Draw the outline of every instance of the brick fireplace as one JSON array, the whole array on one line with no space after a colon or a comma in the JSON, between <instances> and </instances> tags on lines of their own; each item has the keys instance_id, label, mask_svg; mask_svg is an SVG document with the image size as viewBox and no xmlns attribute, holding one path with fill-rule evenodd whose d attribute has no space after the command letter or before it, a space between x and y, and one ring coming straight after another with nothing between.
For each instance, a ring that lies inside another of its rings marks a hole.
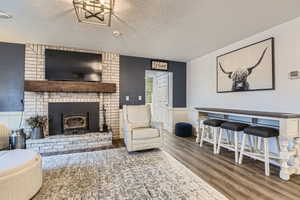
<instances>
[{"instance_id":1,"label":"brick fireplace","mask_svg":"<svg viewBox=\"0 0 300 200\"><path fill-rule=\"evenodd\" d=\"M75 150L87 148L95 148L112 144L112 138L119 138L119 54L105 52L70 48L37 44L26 44L25 61L25 80L37 80L41 81L45 80L45 49L51 49L67 51L76 51L80 52L102 54L102 69L102 81L106 83L115 83L117 87L115 93L75 93L53 92L25 92L24 97L24 120L31 116L40 115L46 115L49 119L45 132L47 138L38 140L27 140L27 148L44 153L63 151ZM67 105L76 104L86 106L86 109L79 110L73 109L78 107L73 105L73 108L60 113L59 125L53 125L51 120L58 118L52 116L51 109L54 104L62 104ZM99 132L99 128L103 121L102 105L105 105L106 111L106 122L113 131L104 133ZM25 129L29 130L25 122L23 122ZM95 105L91 110L87 105ZM70 112L71 109L75 112ZM77 134L79 133L86 133L84 134Z\"/></svg>"},{"instance_id":2,"label":"brick fireplace","mask_svg":"<svg viewBox=\"0 0 300 200\"><path fill-rule=\"evenodd\" d=\"M24 119L37 115L45 115L49 117L49 105L53 103L94 103L98 104L97 110L98 114L98 126L103 123L101 106L105 104L106 112L106 117L107 123L112 129L112 138L119 138L119 55L117 54L99 51L87 50L45 45L35 44L26 44L25 63L25 80L45 80L45 49L52 49L68 51L76 51L81 52L102 54L102 81L109 83L116 83L117 87L116 93L60 93L52 92L54 93L42 92L25 92L24 97ZM51 129L48 123L46 131L45 129L46 136L48 136Z\"/></svg>"},{"instance_id":3,"label":"brick fireplace","mask_svg":"<svg viewBox=\"0 0 300 200\"><path fill-rule=\"evenodd\" d=\"M92 132L99 132L99 103L95 102L81 102L63 103L49 103L48 107L49 127L49 135L67 135L82 134Z\"/></svg>"}]
</instances>

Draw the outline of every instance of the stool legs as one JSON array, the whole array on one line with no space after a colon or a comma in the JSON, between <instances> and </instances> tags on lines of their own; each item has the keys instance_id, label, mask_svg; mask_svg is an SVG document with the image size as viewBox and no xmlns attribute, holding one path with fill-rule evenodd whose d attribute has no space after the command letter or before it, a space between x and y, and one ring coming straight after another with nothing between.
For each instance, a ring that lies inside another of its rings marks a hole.
<instances>
[{"instance_id":1,"label":"stool legs","mask_svg":"<svg viewBox=\"0 0 300 200\"><path fill-rule=\"evenodd\" d=\"M220 149L223 135L223 131L225 131L221 128L220 127L220 132L218 140L217 150L217 154L221 153L220 152Z\"/></svg>"},{"instance_id":2,"label":"stool legs","mask_svg":"<svg viewBox=\"0 0 300 200\"><path fill-rule=\"evenodd\" d=\"M204 127L202 133L201 132L200 147L204 146L203 145L203 142L206 141L213 144L213 153L216 154L217 154L217 146L219 130L219 127L210 127L206 125L202 126Z\"/></svg>"},{"instance_id":3,"label":"stool legs","mask_svg":"<svg viewBox=\"0 0 300 200\"><path fill-rule=\"evenodd\" d=\"M220 130L219 139L218 137L217 154L221 153L220 152L220 149L223 145L223 147L233 151L235 152L235 162L238 163L239 155L239 142L238 135L239 137L239 132L235 131L230 131L231 133L231 135L229 135L229 130L225 130L221 128ZM226 145L222 143L222 139L224 131L228 132L227 133L226 135L227 137L227 143ZM231 137L232 138L233 136L233 146L235 147L232 147Z\"/></svg>"},{"instance_id":4,"label":"stool legs","mask_svg":"<svg viewBox=\"0 0 300 200\"><path fill-rule=\"evenodd\" d=\"M265 175L268 176L270 175L270 167L269 152L269 143L268 138L264 138L264 153L265 169Z\"/></svg>"},{"instance_id":5,"label":"stool legs","mask_svg":"<svg viewBox=\"0 0 300 200\"><path fill-rule=\"evenodd\" d=\"M226 134L228 143L229 144L231 145L232 143L231 136L228 130L226 130Z\"/></svg>"},{"instance_id":6,"label":"stool legs","mask_svg":"<svg viewBox=\"0 0 300 200\"><path fill-rule=\"evenodd\" d=\"M239 164L242 164L243 157L245 148L246 138L246 134L243 134L242 138L241 151L240 150Z\"/></svg>"},{"instance_id":7,"label":"stool legs","mask_svg":"<svg viewBox=\"0 0 300 200\"><path fill-rule=\"evenodd\" d=\"M239 164L242 164L242 162L244 154L245 154L252 158L261 160L262 161L265 163L265 175L268 176L270 175L270 161L269 142L269 138L264 138L256 137L254 138L256 151L255 152L245 153L246 139L247 135L245 134L243 134L242 141L241 152L240 150ZM259 144L263 144L263 153L262 157L256 156L262 151L258 148L262 145ZM252 139L250 138L248 138L249 142L249 146L251 144L250 140Z\"/></svg>"},{"instance_id":8,"label":"stool legs","mask_svg":"<svg viewBox=\"0 0 300 200\"><path fill-rule=\"evenodd\" d=\"M200 120L197 128L197 134L196 143L199 144L200 142L201 135L203 134L204 130L203 120Z\"/></svg>"},{"instance_id":9,"label":"stool legs","mask_svg":"<svg viewBox=\"0 0 300 200\"><path fill-rule=\"evenodd\" d=\"M216 150L217 146L217 128L213 128L213 153L216 154L217 152L217 148Z\"/></svg>"},{"instance_id":10,"label":"stool legs","mask_svg":"<svg viewBox=\"0 0 300 200\"><path fill-rule=\"evenodd\" d=\"M234 136L234 140L235 154L235 162L238 163L238 155L239 157L238 152L238 132L235 131L233 132Z\"/></svg>"},{"instance_id":11,"label":"stool legs","mask_svg":"<svg viewBox=\"0 0 300 200\"><path fill-rule=\"evenodd\" d=\"M203 125L203 128L201 132L200 146L201 148L203 145L204 138L207 133L206 131L208 131L207 128L207 126L205 125Z\"/></svg>"},{"instance_id":12,"label":"stool legs","mask_svg":"<svg viewBox=\"0 0 300 200\"><path fill-rule=\"evenodd\" d=\"M248 140L251 151L254 152L254 148L251 137L252 136L248 135Z\"/></svg>"}]
</instances>

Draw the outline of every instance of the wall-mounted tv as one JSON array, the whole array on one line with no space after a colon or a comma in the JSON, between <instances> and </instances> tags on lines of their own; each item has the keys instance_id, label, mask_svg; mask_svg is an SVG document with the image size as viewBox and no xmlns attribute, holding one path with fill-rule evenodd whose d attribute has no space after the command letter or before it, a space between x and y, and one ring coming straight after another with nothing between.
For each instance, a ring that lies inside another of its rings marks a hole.
<instances>
[{"instance_id":1,"label":"wall-mounted tv","mask_svg":"<svg viewBox=\"0 0 300 200\"><path fill-rule=\"evenodd\" d=\"M96 54L79 52L65 51L60 50L46 49L45 52L45 66L46 70L45 74L47 80L58 81L101 81L102 63L102 58L101 54Z\"/></svg>"}]
</instances>

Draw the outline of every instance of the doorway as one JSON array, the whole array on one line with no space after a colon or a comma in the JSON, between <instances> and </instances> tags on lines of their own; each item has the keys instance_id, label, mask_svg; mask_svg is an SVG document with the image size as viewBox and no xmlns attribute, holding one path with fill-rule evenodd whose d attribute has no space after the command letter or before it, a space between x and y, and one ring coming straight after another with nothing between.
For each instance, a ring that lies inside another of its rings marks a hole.
<instances>
[{"instance_id":1,"label":"doorway","mask_svg":"<svg viewBox=\"0 0 300 200\"><path fill-rule=\"evenodd\" d=\"M172 120L170 117L170 110L173 106L172 102L173 102L172 98L173 94L173 86L172 88L173 83L172 72L158 71L150 70L146 70L145 80L146 86L145 95L146 99L146 104L150 104L151 105L152 117L154 121L158 121L163 122L164 126L164 129L169 130L171 130L172 126Z\"/></svg>"}]
</instances>

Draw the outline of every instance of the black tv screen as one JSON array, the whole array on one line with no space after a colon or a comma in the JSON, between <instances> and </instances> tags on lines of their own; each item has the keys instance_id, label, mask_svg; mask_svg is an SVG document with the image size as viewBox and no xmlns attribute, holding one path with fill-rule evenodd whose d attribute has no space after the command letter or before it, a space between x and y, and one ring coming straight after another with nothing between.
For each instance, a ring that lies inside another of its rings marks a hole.
<instances>
[{"instance_id":1,"label":"black tv screen","mask_svg":"<svg viewBox=\"0 0 300 200\"><path fill-rule=\"evenodd\" d=\"M102 58L101 54L97 54L77 52L65 51L59 50L45 49L45 66L46 70L45 74L47 80L58 81L101 81L101 71L102 67L101 66Z\"/></svg>"}]
</instances>

